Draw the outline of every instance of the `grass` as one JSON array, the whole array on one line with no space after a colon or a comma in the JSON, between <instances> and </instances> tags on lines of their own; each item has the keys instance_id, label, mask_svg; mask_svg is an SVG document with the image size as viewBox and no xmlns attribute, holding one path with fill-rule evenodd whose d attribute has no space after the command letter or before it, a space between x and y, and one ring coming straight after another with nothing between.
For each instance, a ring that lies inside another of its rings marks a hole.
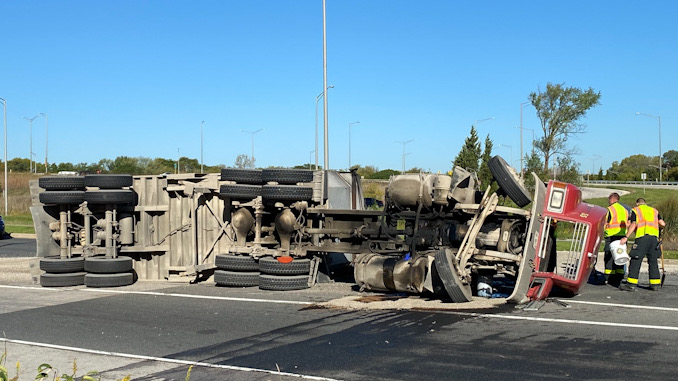
<instances>
[{"instance_id":1,"label":"grass","mask_svg":"<svg viewBox=\"0 0 678 381\"><path fill-rule=\"evenodd\" d=\"M3 217L6 227L6 231L9 233L34 233L34 227L31 215L27 214L28 215L12 215Z\"/></svg>"},{"instance_id":2,"label":"grass","mask_svg":"<svg viewBox=\"0 0 678 381\"><path fill-rule=\"evenodd\" d=\"M32 219L30 212L31 200L29 185L29 180L36 180L44 174L12 173L8 173L8 211L2 215L5 222L5 230L10 233L34 233L34 229ZM0 205L4 206L5 202L3 195L4 192L0 192ZM0 187L5 188L4 178L0 178Z\"/></svg>"}]
</instances>

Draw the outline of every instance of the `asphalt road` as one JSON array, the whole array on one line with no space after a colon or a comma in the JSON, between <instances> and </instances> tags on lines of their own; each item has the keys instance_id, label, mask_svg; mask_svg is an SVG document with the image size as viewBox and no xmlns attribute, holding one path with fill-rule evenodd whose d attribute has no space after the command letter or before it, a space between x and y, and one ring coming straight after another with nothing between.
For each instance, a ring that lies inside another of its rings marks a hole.
<instances>
[{"instance_id":1,"label":"asphalt road","mask_svg":"<svg viewBox=\"0 0 678 381\"><path fill-rule=\"evenodd\" d=\"M66 371L75 357L81 371L95 369L105 372L103 380L118 379L130 373L135 380L184 380L189 364L195 364L190 380L283 380L303 378L359 380L536 379L674 379L678 371L678 276L670 274L661 292L640 289L633 293L623 292L608 286L588 286L581 296L563 299L568 307L552 301L537 311L522 311L510 306L481 311L393 310L353 310L316 308L312 303L334 298L346 293L360 295L344 284L327 285L309 290L279 293L248 289L217 288L213 284L179 285L145 282L118 289L93 290L80 287L56 290L24 285L0 285L0 329L7 339L7 364L52 362ZM19 379L34 377L29 366Z\"/></svg>"},{"instance_id":2,"label":"asphalt road","mask_svg":"<svg viewBox=\"0 0 678 381\"><path fill-rule=\"evenodd\" d=\"M37 257L36 248L36 240L33 238L10 238L0 240L0 258L9 258L32 257Z\"/></svg>"}]
</instances>

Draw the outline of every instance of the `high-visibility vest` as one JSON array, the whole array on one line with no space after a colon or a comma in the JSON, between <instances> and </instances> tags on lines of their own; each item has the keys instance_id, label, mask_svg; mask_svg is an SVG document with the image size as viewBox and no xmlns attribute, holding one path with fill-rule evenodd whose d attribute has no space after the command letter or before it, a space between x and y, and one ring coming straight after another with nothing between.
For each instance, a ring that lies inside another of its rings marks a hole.
<instances>
[{"instance_id":1,"label":"high-visibility vest","mask_svg":"<svg viewBox=\"0 0 678 381\"><path fill-rule=\"evenodd\" d=\"M610 217L609 221L605 225L605 237L620 236L625 236L626 232L627 223L628 217L628 213L626 209L620 204L615 202L607 208Z\"/></svg>"},{"instance_id":2,"label":"high-visibility vest","mask_svg":"<svg viewBox=\"0 0 678 381\"><path fill-rule=\"evenodd\" d=\"M659 235L658 212L657 210L644 204L642 204L632 209L635 213L636 217L636 222L637 226L636 233L636 238L639 238L643 236L648 235L658 237Z\"/></svg>"}]
</instances>

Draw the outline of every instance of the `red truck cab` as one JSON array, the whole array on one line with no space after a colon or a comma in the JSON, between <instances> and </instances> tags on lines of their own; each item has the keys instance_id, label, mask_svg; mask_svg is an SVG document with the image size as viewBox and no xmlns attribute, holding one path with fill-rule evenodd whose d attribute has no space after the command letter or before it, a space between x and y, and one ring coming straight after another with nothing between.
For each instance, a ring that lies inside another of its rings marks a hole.
<instances>
[{"instance_id":1,"label":"red truck cab","mask_svg":"<svg viewBox=\"0 0 678 381\"><path fill-rule=\"evenodd\" d=\"M579 293L587 282L596 263L599 246L603 237L606 208L582 202L582 191L572 184L551 180L548 184L540 213L538 217L541 224L538 237L531 241L537 251L534 262L535 270L532 274L527 297L532 300L546 299L554 285L573 294ZM557 242L561 242L561 249L557 251Z\"/></svg>"}]
</instances>

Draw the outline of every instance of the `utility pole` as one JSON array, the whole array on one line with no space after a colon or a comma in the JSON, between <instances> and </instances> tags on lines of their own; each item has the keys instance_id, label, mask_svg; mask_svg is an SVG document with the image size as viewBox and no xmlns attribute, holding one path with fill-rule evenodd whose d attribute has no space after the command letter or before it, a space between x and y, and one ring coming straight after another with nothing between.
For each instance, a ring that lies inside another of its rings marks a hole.
<instances>
[{"instance_id":1,"label":"utility pole","mask_svg":"<svg viewBox=\"0 0 678 381\"><path fill-rule=\"evenodd\" d=\"M29 148L30 146L29 153L29 172L33 174L33 159L32 159L34 154L32 151L32 123L39 115L33 116L35 117L29 118L24 116L23 118L29 121L29 137L30 143Z\"/></svg>"},{"instance_id":2,"label":"utility pole","mask_svg":"<svg viewBox=\"0 0 678 381\"><path fill-rule=\"evenodd\" d=\"M402 173L404 174L406 169L405 168L405 156L407 155L405 151L405 145L415 140L413 139L406 141L395 141L403 145L402 160Z\"/></svg>"},{"instance_id":3,"label":"utility pole","mask_svg":"<svg viewBox=\"0 0 678 381\"><path fill-rule=\"evenodd\" d=\"M4 184L3 188L4 208L4 214L7 215L8 211L8 176L7 165L8 167L7 160L7 128L6 105L6 101L4 98L0 98L3 104L4 114Z\"/></svg>"},{"instance_id":4,"label":"utility pole","mask_svg":"<svg viewBox=\"0 0 678 381\"><path fill-rule=\"evenodd\" d=\"M40 113L40 115L44 116L45 120L45 174L49 173L48 172L48 117L46 113Z\"/></svg>"}]
</instances>

